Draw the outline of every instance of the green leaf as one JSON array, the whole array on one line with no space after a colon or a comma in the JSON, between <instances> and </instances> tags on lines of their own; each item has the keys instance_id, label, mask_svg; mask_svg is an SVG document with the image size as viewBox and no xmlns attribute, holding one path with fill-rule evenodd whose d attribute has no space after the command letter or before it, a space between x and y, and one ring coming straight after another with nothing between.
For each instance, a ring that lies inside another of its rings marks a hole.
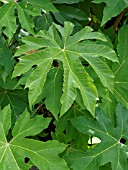
<instances>
[{"instance_id":1,"label":"green leaf","mask_svg":"<svg viewBox=\"0 0 128 170\"><path fill-rule=\"evenodd\" d=\"M49 72L47 77L47 81L46 82L42 93L40 97L38 98L45 99L45 103L47 110L48 110L53 114L57 121L58 119L58 115L60 111L60 107L61 105L60 100L62 93L63 72L62 68L58 68L60 67L56 68L52 68ZM40 99L37 100L41 101Z\"/></svg>"},{"instance_id":2,"label":"green leaf","mask_svg":"<svg viewBox=\"0 0 128 170\"><path fill-rule=\"evenodd\" d=\"M128 156L127 155L128 149L127 144L123 144L121 140L122 138L128 140L128 130L127 126L128 116L128 111L119 104L118 105L116 109L116 127L114 127L109 118L105 116L104 112L98 111L97 110L96 116L96 120L93 119L87 116L82 116L72 119L71 120L72 124L74 125L76 129L82 133L97 137L101 140L101 143L97 144L94 148L88 150L87 152L77 151L67 154L66 159L73 170L93 170L91 169L99 170L99 166L104 165L110 162L112 167L112 170L127 170L128 164L127 160Z\"/></svg>"},{"instance_id":3,"label":"green leaf","mask_svg":"<svg viewBox=\"0 0 128 170\"><path fill-rule=\"evenodd\" d=\"M15 3L6 3L8 4L4 4L1 8L0 6L0 32L1 32L3 27L5 26L6 28L6 34L9 38L9 40L11 40L13 36L14 32L15 34L16 28L16 18L14 16Z\"/></svg>"},{"instance_id":4,"label":"green leaf","mask_svg":"<svg viewBox=\"0 0 128 170\"><path fill-rule=\"evenodd\" d=\"M6 30L5 28L5 33L9 39L9 41L11 40L13 36L16 31L17 28L16 23L16 18L14 14L14 10L17 9L18 9L18 13L20 22L21 22L22 28L27 30L29 33L34 34L33 28L34 26L30 17L30 14L25 12L27 11L24 9L24 5L23 7L14 2L10 2L8 3L3 5L0 9L0 29L1 27L0 31L2 31L2 29L5 25Z\"/></svg>"},{"instance_id":5,"label":"green leaf","mask_svg":"<svg viewBox=\"0 0 128 170\"><path fill-rule=\"evenodd\" d=\"M37 32L41 30L48 30L51 25L52 25L53 19L51 14L45 14L45 13L41 16L37 16L35 19L34 17L35 29Z\"/></svg>"},{"instance_id":6,"label":"green leaf","mask_svg":"<svg viewBox=\"0 0 128 170\"><path fill-rule=\"evenodd\" d=\"M44 39L40 38L32 37L33 36L29 36L22 38L22 42L25 44L20 46L15 54L15 56L20 56L22 54L27 54L25 53L29 54L30 52L30 54L34 52L36 52L37 49L41 48L46 46Z\"/></svg>"},{"instance_id":7,"label":"green leaf","mask_svg":"<svg viewBox=\"0 0 128 170\"><path fill-rule=\"evenodd\" d=\"M101 23L103 15L103 11L105 4L102 3L102 4L91 3L91 6L95 15L96 19L96 22ZM93 19L94 19L94 18L93 17Z\"/></svg>"},{"instance_id":8,"label":"green leaf","mask_svg":"<svg viewBox=\"0 0 128 170\"><path fill-rule=\"evenodd\" d=\"M128 74L127 70L128 66L128 50L127 46L128 42L128 32L127 25L125 25L120 29L119 33L118 38L119 43L117 48L118 52L119 60L119 64L115 66L114 66L113 70L115 71L115 93L117 100L119 100L124 106L128 108L128 89L127 91L128 83Z\"/></svg>"},{"instance_id":9,"label":"green leaf","mask_svg":"<svg viewBox=\"0 0 128 170\"><path fill-rule=\"evenodd\" d=\"M115 125L116 122L114 121L116 120L115 115L115 110L117 102L115 96L113 95L109 92L107 92L106 95L106 100L104 97L102 100L102 104L101 102L100 107L103 111L111 120L114 125Z\"/></svg>"},{"instance_id":10,"label":"green leaf","mask_svg":"<svg viewBox=\"0 0 128 170\"><path fill-rule=\"evenodd\" d=\"M107 0L94 0L95 3L100 3L104 2L106 3L106 7L104 9L103 14L102 25L103 25L109 20L113 17L116 16L122 12L124 8L126 8L128 5L128 1L126 0L113 0L115 1Z\"/></svg>"},{"instance_id":11,"label":"green leaf","mask_svg":"<svg viewBox=\"0 0 128 170\"><path fill-rule=\"evenodd\" d=\"M5 82L0 76L0 104L1 108L3 108L7 105L10 104L12 111L12 113L13 117L12 115L13 122L14 124L14 122L25 109L26 108L27 108L29 103L28 102L28 91L21 88L20 86L15 89L14 90L15 85L16 87L17 81L16 79L12 79L8 76L7 75Z\"/></svg>"},{"instance_id":12,"label":"green leaf","mask_svg":"<svg viewBox=\"0 0 128 170\"><path fill-rule=\"evenodd\" d=\"M45 0L41 1L42 0L35 0L37 1L33 0L27 0L27 2L28 2L33 5L38 7L39 8L49 11L57 12L57 10L54 6L49 0ZM26 0L24 0L25 1L26 3Z\"/></svg>"},{"instance_id":13,"label":"green leaf","mask_svg":"<svg viewBox=\"0 0 128 170\"><path fill-rule=\"evenodd\" d=\"M18 89L15 90L7 89L0 88L0 105L2 108L9 104L10 104L12 110L13 116L13 120L17 120L17 119L21 113L25 110L26 106L27 108L28 106L27 91L26 90Z\"/></svg>"},{"instance_id":14,"label":"green leaf","mask_svg":"<svg viewBox=\"0 0 128 170\"><path fill-rule=\"evenodd\" d=\"M30 104L33 104L36 100L38 96L42 93L42 89L46 80L46 77L48 72L50 68L52 63L52 59L50 55L49 57L46 52L45 54L43 51L39 51L38 53L27 55L29 56L25 56L22 58L21 59L23 63L26 62L26 67L22 68L23 64L21 67L20 73L19 70L20 66L19 66L17 71L15 70L17 73L17 74L21 74L25 72L29 71L29 70L32 66L36 64L37 66L37 67L32 73L28 79L26 85L27 88L28 86L30 90L29 93L29 100ZM41 76L41 77L39 76L40 74Z\"/></svg>"},{"instance_id":15,"label":"green leaf","mask_svg":"<svg viewBox=\"0 0 128 170\"><path fill-rule=\"evenodd\" d=\"M48 31L41 31L34 40L34 38L31 38L33 45L37 44L35 48L40 50L32 54L27 55L19 58L20 62L16 66L13 73L13 77L19 76L25 73L30 70L32 66L37 66L32 73L28 79L25 86L29 88L29 102L31 107L35 103L38 97L41 93L43 89L47 76L48 72L50 69L54 59L62 61L64 70L63 89L63 93L61 99L61 107L60 116L62 116L71 106L76 98L76 89L79 89L82 96L83 101L86 108L94 115L95 110L96 98L98 97L97 90L94 84L92 79L86 71L83 66L80 59L82 57L88 62L98 75L101 79L104 86L108 87L111 92L114 82L114 76L112 72L103 59L100 59L101 56L115 62L119 61L118 60L115 53L111 48L104 45L96 44L90 41L88 43L88 39L97 39L101 41L106 41L106 38L101 34L96 32L92 32L92 29L89 27L84 28L80 31L75 34L76 35L71 36L73 29L73 24L69 22L65 22L64 28L60 26L55 24L50 27ZM22 54L28 46L27 47L28 41L27 44L22 46L17 52L17 54ZM38 40L38 35L45 40L42 43L42 48L46 47L46 49L41 50L41 46L40 37ZM80 43L83 39L84 41ZM62 39L60 36L61 33ZM28 50L32 48L30 47Z\"/></svg>"},{"instance_id":16,"label":"green leaf","mask_svg":"<svg viewBox=\"0 0 128 170\"><path fill-rule=\"evenodd\" d=\"M36 15L30 11L32 9L29 9L29 6L25 4L22 5L22 3L18 3L20 4L16 5L16 7L18 10L18 14L19 20L21 24L22 28L29 32L30 34L34 35L34 30L33 32L34 24L30 16L30 15L34 16L32 15Z\"/></svg>"},{"instance_id":17,"label":"green leaf","mask_svg":"<svg viewBox=\"0 0 128 170\"><path fill-rule=\"evenodd\" d=\"M4 31L6 35L9 39L9 41L11 40L15 32L16 32L17 26L16 24L15 9L17 9L18 13L19 20L21 24L21 27L27 31L31 34L34 35L34 29L33 31L34 25L34 24L31 16L40 15L41 15L41 10L44 9L42 10L55 11L53 12L57 11L51 2L49 2L49 0L42 1L38 0L36 2L36 4L34 0L28 0L27 2L25 1L19 2L9 1L9 3L7 3L0 7L0 32L2 32L2 28L5 27L5 29Z\"/></svg>"},{"instance_id":18,"label":"green leaf","mask_svg":"<svg viewBox=\"0 0 128 170\"><path fill-rule=\"evenodd\" d=\"M63 142L67 144L70 142L71 148L72 146L75 147L79 147L77 148L82 149L86 150L87 149L88 141L88 135L83 134L78 131L74 128L69 120L72 118L73 118L77 117L81 115L82 116L86 114L87 112L87 110L81 110L79 106L76 104L74 104L73 107L60 118L54 123L56 127L55 131L56 132L52 134L53 139L57 140L61 142Z\"/></svg>"},{"instance_id":19,"label":"green leaf","mask_svg":"<svg viewBox=\"0 0 128 170\"><path fill-rule=\"evenodd\" d=\"M66 4L64 3L68 4L72 4L77 3L82 1L84 0L62 0L64 1L58 0L51 0L54 2L52 3L63 4L63 3Z\"/></svg>"},{"instance_id":20,"label":"green leaf","mask_svg":"<svg viewBox=\"0 0 128 170\"><path fill-rule=\"evenodd\" d=\"M35 140L30 139L26 137L35 135L39 133L47 127L51 119L47 119L42 117L43 116L36 116L35 118L31 119L29 113L26 111L21 115L17 121L13 130L12 131L12 139L9 141L7 141L6 136L11 126L11 114L9 106L8 106L1 110L0 111L0 135L1 133L0 140L0 169L8 169L12 168L16 170L22 169L26 170L31 168L31 165L24 162L24 160L27 156L31 161L37 168L42 169L43 166L43 169L56 170L56 169L61 170L61 169L68 170L68 168L64 160L59 158L58 155L60 153L65 149L66 145L60 143L56 141L42 142Z\"/></svg>"},{"instance_id":21,"label":"green leaf","mask_svg":"<svg viewBox=\"0 0 128 170\"><path fill-rule=\"evenodd\" d=\"M12 55L8 47L7 46L7 45L4 38L2 37L4 36L0 36L0 65L2 65L8 74L11 75L11 73L13 69L14 63L14 59L13 61Z\"/></svg>"},{"instance_id":22,"label":"green leaf","mask_svg":"<svg viewBox=\"0 0 128 170\"><path fill-rule=\"evenodd\" d=\"M99 97L97 100L97 107L101 108L107 116L111 119L112 123L114 123L115 126L115 120L116 122L115 115L115 110L117 102L116 97L115 99L115 95L114 95L106 88L101 84L100 77L99 79L97 75L95 75L95 74L91 67L87 67L86 69L89 74L93 79L98 91Z\"/></svg>"},{"instance_id":23,"label":"green leaf","mask_svg":"<svg viewBox=\"0 0 128 170\"><path fill-rule=\"evenodd\" d=\"M58 22L62 24L66 21L70 21L74 23L74 19L80 21L88 21L88 17L82 10L71 6L65 5L57 5L57 10L58 8L59 12L53 13L53 14ZM75 24L75 27L77 24L79 23Z\"/></svg>"},{"instance_id":24,"label":"green leaf","mask_svg":"<svg viewBox=\"0 0 128 170\"><path fill-rule=\"evenodd\" d=\"M84 42L83 47L79 48L79 51L84 51L82 50L87 49L90 51L88 51L83 54L83 58L87 61L97 74L101 81L103 85L109 89L111 91L113 91L114 85L114 77L113 73L109 67L103 60L99 58L99 55L105 57L103 58L107 58L113 61L113 62L117 62L117 58L115 57L114 50L112 54L112 51L110 49L105 46L94 44L91 43L91 47L89 42L89 44L85 44ZM72 47L75 48L75 46ZM99 48L100 47L102 48ZM90 47L90 50L89 49Z\"/></svg>"}]
</instances>

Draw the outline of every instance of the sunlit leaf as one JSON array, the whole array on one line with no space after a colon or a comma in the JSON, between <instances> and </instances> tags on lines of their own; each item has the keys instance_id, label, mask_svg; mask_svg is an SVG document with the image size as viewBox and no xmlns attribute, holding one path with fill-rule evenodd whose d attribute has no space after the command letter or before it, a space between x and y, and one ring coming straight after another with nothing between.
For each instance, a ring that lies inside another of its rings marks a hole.
<instances>
[{"instance_id":1,"label":"sunlit leaf","mask_svg":"<svg viewBox=\"0 0 128 170\"><path fill-rule=\"evenodd\" d=\"M19 58L20 62L17 64L13 73L13 77L19 76L25 73L31 69L31 67L36 66L35 70L31 74L26 83L26 85L29 89L29 102L31 107L37 99L37 98L41 93L43 89L45 81L46 81L47 75L52 66L53 60L57 59L63 63L64 72L63 85L63 93L61 99L61 110L60 115L62 116L71 106L76 98L76 89L79 89L85 106L90 112L94 115L96 100L98 96L97 91L92 79L86 71L83 66L81 62L80 57L84 58L90 65L94 70L101 80L104 86L108 88L111 91L113 91L114 80L114 76L111 70L104 61L100 57L106 58L116 63L118 60L115 53L111 48L107 46L94 43L87 40L97 39L101 41L106 41L106 39L101 33L97 32L92 32L92 29L90 27L86 27L72 36L71 36L73 29L73 24L69 22L65 22L64 28L58 25L52 25L48 31L42 31L38 34L36 38L31 38L31 44L36 44L36 50L46 47L46 49L40 50L32 54L26 55ZM27 37L25 40L27 44L22 46L17 52L17 54L22 54L27 48L31 50L31 46L26 45L28 44ZM29 42L31 37L28 37ZM57 31L61 32L59 35ZM39 34L40 38L37 38ZM43 38L43 41L39 41ZM84 41L80 43L83 39ZM60 36L61 33L62 39Z\"/></svg>"}]
</instances>

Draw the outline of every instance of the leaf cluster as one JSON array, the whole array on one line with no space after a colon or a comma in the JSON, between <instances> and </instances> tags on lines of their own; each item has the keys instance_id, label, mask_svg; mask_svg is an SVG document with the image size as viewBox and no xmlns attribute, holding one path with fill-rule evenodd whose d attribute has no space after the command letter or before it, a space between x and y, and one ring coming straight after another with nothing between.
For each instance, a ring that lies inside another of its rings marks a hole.
<instances>
[{"instance_id":1,"label":"leaf cluster","mask_svg":"<svg viewBox=\"0 0 128 170\"><path fill-rule=\"evenodd\" d=\"M66 170L70 169L77 170L127 170L128 168L128 104L128 74L127 70L128 66L128 1L124 0L106 1L108 0L49 0L1 0L0 3L0 135L0 169L6 170L11 169L18 170L22 169L25 170L35 168L41 170Z\"/></svg>"}]
</instances>

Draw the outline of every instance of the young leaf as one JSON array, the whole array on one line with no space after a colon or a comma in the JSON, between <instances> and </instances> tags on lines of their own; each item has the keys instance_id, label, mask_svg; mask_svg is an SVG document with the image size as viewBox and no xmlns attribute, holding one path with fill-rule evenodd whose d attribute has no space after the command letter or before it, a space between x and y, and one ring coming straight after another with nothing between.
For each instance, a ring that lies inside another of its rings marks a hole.
<instances>
[{"instance_id":1,"label":"young leaf","mask_svg":"<svg viewBox=\"0 0 128 170\"><path fill-rule=\"evenodd\" d=\"M103 14L102 25L103 25L109 20L113 17L119 15L117 14L121 13L121 10L122 12L124 8L128 7L128 1L124 0L113 0L115 1L107 0L94 0L95 3L100 3L105 2L106 4L106 8L105 6Z\"/></svg>"},{"instance_id":2,"label":"young leaf","mask_svg":"<svg viewBox=\"0 0 128 170\"><path fill-rule=\"evenodd\" d=\"M9 141L7 141L6 136L11 126L11 114L9 106L7 106L2 110L0 110L0 147L0 169L8 169L12 168L16 170L22 169L27 170L31 168L31 165L24 162L24 160L26 157L30 159L33 164L38 168L41 169L58 170L65 169L63 170L68 170L68 168L64 160L59 158L58 155L60 153L65 149L66 145L60 143L56 141L43 142L26 138L29 136L33 136L39 133L47 127L50 121L50 119L43 118L42 116L36 116L35 118L31 119L29 113L26 111L19 117L12 132L12 139Z\"/></svg>"},{"instance_id":3,"label":"young leaf","mask_svg":"<svg viewBox=\"0 0 128 170\"><path fill-rule=\"evenodd\" d=\"M111 162L112 170L127 170L128 164L127 160L128 156L127 155L128 149L127 144L122 143L122 139L128 140L128 129L127 125L128 117L128 111L119 104L118 103L116 110L116 116L117 120L116 123L116 127L114 127L109 118L101 111L97 111L96 116L96 120L93 119L87 116L82 116L72 119L71 120L72 123L78 131L82 132L82 133L97 137L101 140L101 143L97 144L94 148L90 149L86 152L78 151L70 153L67 155L66 159L69 163L71 167L74 170L94 170L92 169L99 170L100 166L105 164Z\"/></svg>"},{"instance_id":4,"label":"young leaf","mask_svg":"<svg viewBox=\"0 0 128 170\"><path fill-rule=\"evenodd\" d=\"M104 45L96 44L90 41L90 42L86 41L89 39L97 39L101 41L107 41L102 34L91 31L93 30L89 27L84 28L73 36L71 36L73 29L73 24L69 22L65 22L64 28L60 26L55 24L50 27L48 31L41 31L39 34L40 37L44 38L44 41L42 41L42 47L47 47L47 48L31 54L24 56L19 59L20 61L16 66L13 73L13 77L19 76L24 73L28 71L31 67L35 65L37 66L32 73L28 79L25 86L29 88L29 101L31 106L36 102L37 98L41 93L43 89L44 83L45 83L47 74L51 67L53 60L57 59L63 62L64 74L63 93L61 98L61 102L62 106L60 115L62 116L71 106L76 98L76 89L78 88L82 96L85 107L94 115L96 100L98 96L97 91L92 79L86 71L83 66L80 60L80 57L83 57L92 67L100 78L103 85L110 89L112 92L114 83L114 76L111 70L106 64L100 57L106 58L116 63L118 60L115 53L111 48ZM41 43L36 39L32 38L34 43L37 44L36 47L41 48ZM24 44L23 49L20 49L20 53L27 48ZM79 43L83 40L86 40L81 43Z\"/></svg>"}]
</instances>

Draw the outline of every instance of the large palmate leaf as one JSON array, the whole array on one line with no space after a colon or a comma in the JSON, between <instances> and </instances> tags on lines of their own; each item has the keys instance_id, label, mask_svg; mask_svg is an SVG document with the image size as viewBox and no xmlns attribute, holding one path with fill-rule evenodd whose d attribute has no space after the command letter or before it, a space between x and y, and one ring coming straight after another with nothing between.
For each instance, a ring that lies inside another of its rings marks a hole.
<instances>
[{"instance_id":1,"label":"large palmate leaf","mask_svg":"<svg viewBox=\"0 0 128 170\"><path fill-rule=\"evenodd\" d=\"M42 117L43 116L36 116L35 118L31 119L29 113L26 111L21 115L17 121L13 130L12 131L12 139L8 141L6 137L11 126L11 111L9 106L7 106L2 110L0 110L0 163L0 169L6 169L4 170L11 169L18 170L22 169L27 170L31 168L31 166L29 163L25 163L24 160L25 158L29 158L33 164L34 165L40 169L48 170L68 170L68 168L64 160L59 158L58 155L60 153L65 149L66 145L60 143L56 141L43 142L26 138L29 136L33 136L39 133L47 127L51 119L47 119Z\"/></svg>"},{"instance_id":2,"label":"large palmate leaf","mask_svg":"<svg viewBox=\"0 0 128 170\"><path fill-rule=\"evenodd\" d=\"M126 0L113 0L115 1L107 0L94 0L95 3L100 3L104 2L106 3L106 7L104 9L102 22L102 26L104 24L113 17L116 16L120 13L121 13L121 10L122 12L124 8L128 7L128 1Z\"/></svg>"},{"instance_id":3,"label":"large palmate leaf","mask_svg":"<svg viewBox=\"0 0 128 170\"><path fill-rule=\"evenodd\" d=\"M124 106L128 108L128 70L127 72L128 64L128 50L127 46L128 42L128 26L126 25L124 25L120 30L119 32L118 39L119 42L117 50L118 50L119 62L119 64L114 66L113 69L115 72L115 94L117 98Z\"/></svg>"},{"instance_id":4,"label":"large palmate leaf","mask_svg":"<svg viewBox=\"0 0 128 170\"><path fill-rule=\"evenodd\" d=\"M58 25L52 25L48 31L42 31L38 34L36 38L28 37L28 42L26 36L25 40L27 44L22 46L21 47L16 54L20 54L24 53L26 49L27 51L33 49L28 44L31 40L31 44L34 48L34 43L36 47L32 50L35 50L33 54L26 55L19 58L20 62L16 66L13 73L13 77L19 76L25 73L31 69L31 67L36 66L26 83L26 85L29 89L29 98L30 106L36 102L37 98L42 92L47 76L53 62L53 60L57 59L63 63L64 72L63 93L61 99L61 115L63 115L71 106L76 98L76 89L79 88L84 104L89 111L94 115L96 100L97 96L98 97L96 88L91 77L89 75L84 68L80 60L80 57L83 57L91 66L99 77L104 86L108 88L109 90L113 91L114 80L114 76L112 72L105 62L102 58L106 58L114 62L118 61L115 53L110 47L100 44L93 42L87 40L90 39L97 39L102 41L106 41L103 35L97 32L92 32L92 29L90 27L86 27L72 36L71 36L73 29L73 24L69 22L65 22L64 28ZM38 52L37 49L41 49Z\"/></svg>"},{"instance_id":5,"label":"large palmate leaf","mask_svg":"<svg viewBox=\"0 0 128 170\"><path fill-rule=\"evenodd\" d=\"M16 19L15 14L17 8L18 12L18 17L20 22L23 29L27 30L30 34L34 34L34 29L33 31L34 24L32 20L32 16L40 15L43 8L43 10L52 11L56 11L55 7L52 4L49 0L45 0L41 1L40 0L36 0L36 4L34 0L28 0L27 2L24 0L22 2L18 2L13 0L10 0L9 3L4 4L1 8L0 6L0 33L5 26L6 30L5 28L5 33L9 38L10 41L13 36L13 35L16 31L17 27L16 23Z\"/></svg>"},{"instance_id":6,"label":"large palmate leaf","mask_svg":"<svg viewBox=\"0 0 128 170\"><path fill-rule=\"evenodd\" d=\"M94 148L90 149L86 152L80 151L74 151L68 154L67 153L66 159L71 167L75 170L99 170L99 167L110 162L111 164L112 170L127 170L128 164L127 160L128 156L127 154L128 150L128 146L126 142L126 144L120 143L123 141L122 139L128 140L128 128L127 124L128 120L128 111L119 104L116 109L116 126L115 128L108 117L106 117L104 113L100 111L97 111L96 118L96 120L87 116L82 116L72 119L71 120L72 124L76 127L77 130L85 134L88 134L92 136L98 137L101 141L101 143L97 144Z\"/></svg>"}]
</instances>

